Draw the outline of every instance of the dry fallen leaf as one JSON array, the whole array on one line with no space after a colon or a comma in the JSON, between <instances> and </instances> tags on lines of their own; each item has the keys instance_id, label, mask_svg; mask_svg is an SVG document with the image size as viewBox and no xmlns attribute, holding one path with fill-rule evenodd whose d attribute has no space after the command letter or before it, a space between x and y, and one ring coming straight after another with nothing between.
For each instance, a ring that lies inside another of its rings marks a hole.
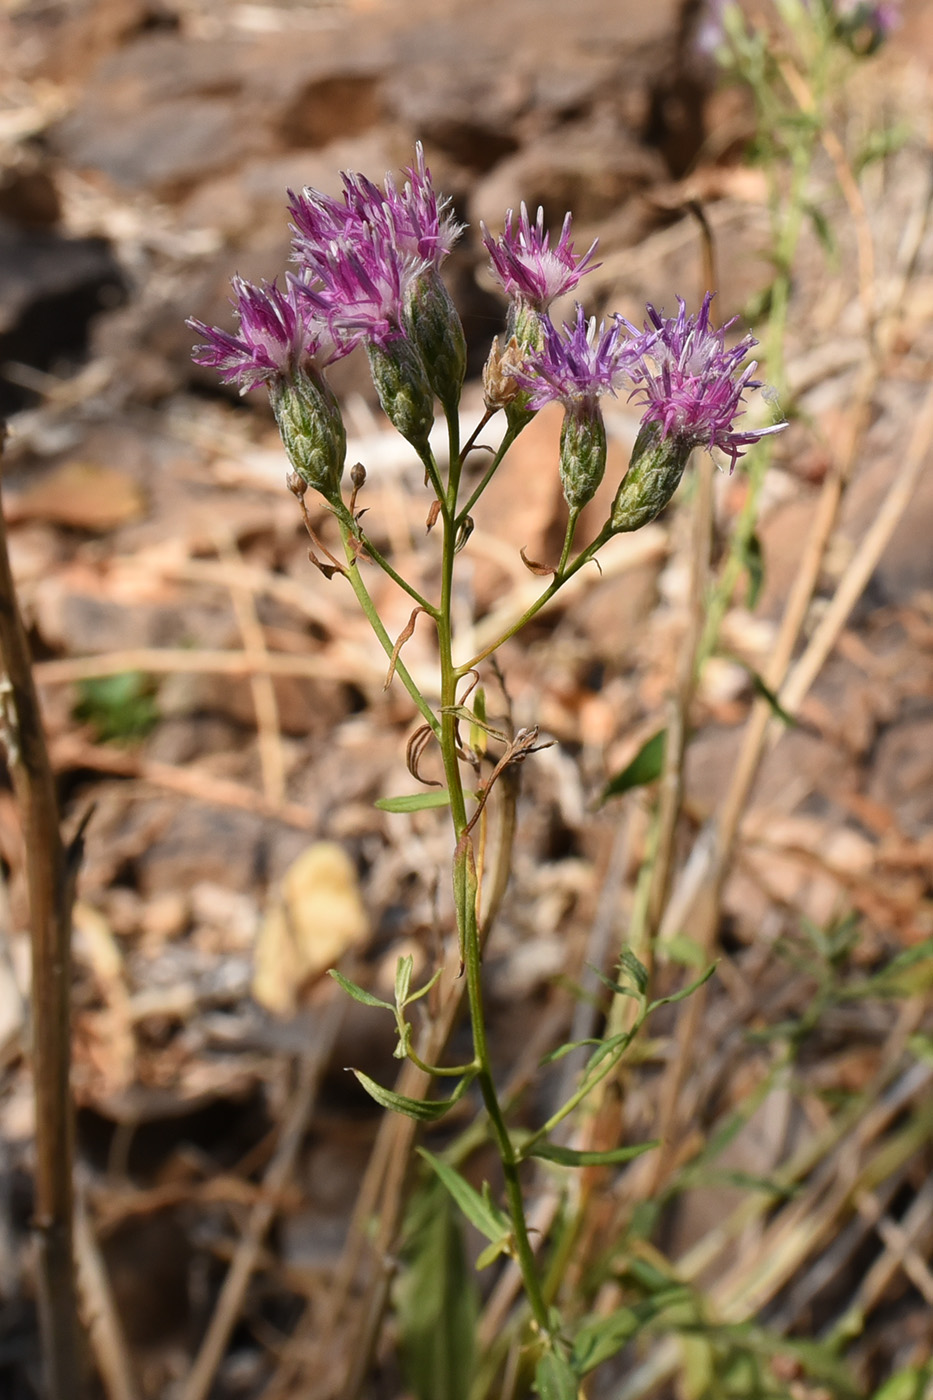
<instances>
[{"instance_id":1,"label":"dry fallen leaf","mask_svg":"<svg viewBox=\"0 0 933 1400\"><path fill-rule=\"evenodd\" d=\"M74 460L59 466L25 489L9 498L8 513L10 521L37 520L95 532L105 532L139 519L145 515L147 507L145 494L139 484L125 472L109 467Z\"/></svg>"},{"instance_id":2,"label":"dry fallen leaf","mask_svg":"<svg viewBox=\"0 0 933 1400\"><path fill-rule=\"evenodd\" d=\"M281 892L268 909L256 942L253 996L274 1014L289 1015L295 1010L301 988L339 961L344 953L366 940L370 928L353 863L341 845L326 841L314 843L297 858L283 878Z\"/></svg>"}]
</instances>

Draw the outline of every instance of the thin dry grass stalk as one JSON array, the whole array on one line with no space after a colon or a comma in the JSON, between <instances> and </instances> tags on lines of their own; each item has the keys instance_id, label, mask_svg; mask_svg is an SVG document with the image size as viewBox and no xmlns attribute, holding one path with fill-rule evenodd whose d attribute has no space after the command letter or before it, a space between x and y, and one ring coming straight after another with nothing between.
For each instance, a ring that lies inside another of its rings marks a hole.
<instances>
[{"instance_id":1,"label":"thin dry grass stalk","mask_svg":"<svg viewBox=\"0 0 933 1400\"><path fill-rule=\"evenodd\" d=\"M39 1311L46 1396L51 1400L77 1400L83 1392L73 1241L73 1118L69 1078L70 1062L71 915L81 838L66 849L61 836L56 788L44 734L27 639L17 603L7 549L5 524L0 510L0 727L23 830L32 952L32 1058L36 1119L36 1155L34 1224ZM0 453L5 439L5 426L0 424Z\"/></svg>"}]
</instances>

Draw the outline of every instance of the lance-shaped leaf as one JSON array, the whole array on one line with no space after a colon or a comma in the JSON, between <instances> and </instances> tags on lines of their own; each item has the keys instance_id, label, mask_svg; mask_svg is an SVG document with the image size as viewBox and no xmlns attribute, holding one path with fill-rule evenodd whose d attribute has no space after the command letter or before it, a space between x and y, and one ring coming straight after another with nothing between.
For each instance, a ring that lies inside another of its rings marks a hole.
<instances>
[{"instance_id":1,"label":"lance-shaped leaf","mask_svg":"<svg viewBox=\"0 0 933 1400\"><path fill-rule=\"evenodd\" d=\"M549 1351L541 1357L536 1367L534 1388L541 1400L577 1400L579 1392L579 1382L577 1374L569 1361L555 1351Z\"/></svg>"},{"instance_id":2,"label":"lance-shaped leaf","mask_svg":"<svg viewBox=\"0 0 933 1400\"><path fill-rule=\"evenodd\" d=\"M578 1150L547 1142L540 1142L531 1147L525 1155L539 1158L570 1167L581 1167L623 1164L658 1146L659 1139L642 1143L613 1149L599 1150Z\"/></svg>"},{"instance_id":3,"label":"lance-shaped leaf","mask_svg":"<svg viewBox=\"0 0 933 1400\"><path fill-rule=\"evenodd\" d=\"M418 1148L419 1153L431 1167L464 1214L479 1231L494 1244L508 1238L512 1226L507 1216L491 1199L487 1185L481 1195L452 1167L423 1148Z\"/></svg>"},{"instance_id":4,"label":"lance-shaped leaf","mask_svg":"<svg viewBox=\"0 0 933 1400\"><path fill-rule=\"evenodd\" d=\"M687 998L707 982L716 970L717 963L713 963L706 970L703 975L678 992L654 1001L648 1006L647 1010L649 1014L661 1006L679 1002Z\"/></svg>"},{"instance_id":5,"label":"lance-shaped leaf","mask_svg":"<svg viewBox=\"0 0 933 1400\"><path fill-rule=\"evenodd\" d=\"M381 1008L393 1011L393 1006L389 1003L380 999L355 983L335 969L329 969L329 975L355 1000L365 1005Z\"/></svg>"},{"instance_id":6,"label":"lance-shaped leaf","mask_svg":"<svg viewBox=\"0 0 933 1400\"><path fill-rule=\"evenodd\" d=\"M393 813L410 813L428 809L446 807L450 802L449 792L445 789L443 791L409 794L378 799L375 803L377 809Z\"/></svg>"},{"instance_id":7,"label":"lance-shaped leaf","mask_svg":"<svg viewBox=\"0 0 933 1400\"><path fill-rule=\"evenodd\" d=\"M619 795L633 788L646 785L657 780L662 775L666 741L666 730L661 730L646 741L636 755L624 769L610 779L602 791L600 800L604 802L611 797Z\"/></svg>"},{"instance_id":8,"label":"lance-shaped leaf","mask_svg":"<svg viewBox=\"0 0 933 1400\"><path fill-rule=\"evenodd\" d=\"M451 1097L445 1100L419 1100L399 1094L380 1085L363 1072L353 1069L353 1073L367 1093L381 1106L403 1114L421 1122L431 1122L439 1120L461 1099L469 1086L473 1076L466 1076L462 1079Z\"/></svg>"},{"instance_id":9,"label":"lance-shaped leaf","mask_svg":"<svg viewBox=\"0 0 933 1400\"><path fill-rule=\"evenodd\" d=\"M463 1247L461 1224L452 1201L438 1180L424 1180L413 1194L405 1225L404 1264L396 1295L401 1354L406 1377L417 1400L467 1400L475 1369L475 1330L478 1305L476 1285Z\"/></svg>"}]
</instances>

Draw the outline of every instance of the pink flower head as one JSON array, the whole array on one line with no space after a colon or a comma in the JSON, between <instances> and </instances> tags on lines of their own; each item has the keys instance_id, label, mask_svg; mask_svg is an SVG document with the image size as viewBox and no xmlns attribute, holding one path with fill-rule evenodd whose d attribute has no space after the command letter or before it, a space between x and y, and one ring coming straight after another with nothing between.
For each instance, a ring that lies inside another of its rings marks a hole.
<instances>
[{"instance_id":1,"label":"pink flower head","mask_svg":"<svg viewBox=\"0 0 933 1400\"><path fill-rule=\"evenodd\" d=\"M713 293L706 293L699 313L688 317L683 299L679 298L679 314L667 320L650 304L644 337L620 317L618 322L635 335L635 358L626 365L626 372L634 385L633 395L645 406L642 423L659 423L664 437L675 437L682 445L718 447L731 458L731 471L744 449L765 436L781 431L787 424L782 422L764 428L736 430L733 424L744 415L744 393L762 385L752 377L757 366L753 361L740 371L740 365L757 342L749 335L729 350L725 345L725 331L732 322L716 330L710 325L709 310Z\"/></svg>"},{"instance_id":2,"label":"pink flower head","mask_svg":"<svg viewBox=\"0 0 933 1400\"><path fill-rule=\"evenodd\" d=\"M280 290L275 281L256 287L237 275L231 280L235 298L233 302L239 322L239 334L235 335L192 318L186 323L205 339L206 344L195 347L193 357L196 363L216 369L224 382L239 382L243 393L261 384L271 385L313 365L319 370L348 352L349 346L333 336L326 322L315 315L313 306L306 300L306 284L291 274L286 274L286 291Z\"/></svg>"},{"instance_id":3,"label":"pink flower head","mask_svg":"<svg viewBox=\"0 0 933 1400\"><path fill-rule=\"evenodd\" d=\"M313 314L329 324L334 339L346 342L350 347L364 340L371 340L381 345L404 335L403 318L406 294L413 280L424 271L425 264L401 250L372 225L367 225L356 232L352 238L335 239L306 259L305 266L316 279L305 285L303 295Z\"/></svg>"},{"instance_id":4,"label":"pink flower head","mask_svg":"<svg viewBox=\"0 0 933 1400\"><path fill-rule=\"evenodd\" d=\"M295 259L318 283L307 295L317 314L326 318L336 333L349 332L357 341L371 338L380 343L402 334L404 296L413 280L432 268L439 269L462 229L446 212L450 200L436 196L419 142L413 167L407 170L408 179L401 190L387 173L384 190L359 172L343 172L343 200L310 188L289 196Z\"/></svg>"},{"instance_id":5,"label":"pink flower head","mask_svg":"<svg viewBox=\"0 0 933 1400\"><path fill-rule=\"evenodd\" d=\"M567 213L556 247L550 247L550 233L544 229L544 210L539 207L535 223L531 225L526 206L522 202L517 230L513 228L513 210L507 213L504 230L498 241L492 237L485 225L481 223L483 241L491 258L493 270L510 297L542 313L546 311L553 300L574 288L585 273L599 264L590 264L597 245L595 241L584 255L576 256L570 238L571 215Z\"/></svg>"},{"instance_id":6,"label":"pink flower head","mask_svg":"<svg viewBox=\"0 0 933 1400\"><path fill-rule=\"evenodd\" d=\"M385 177L386 201L395 238L401 248L439 269L465 227L449 214L451 200L445 196L438 197L433 187L430 172L426 165L422 145L419 141L416 145L415 165L406 169L407 179L401 191L397 189L391 173Z\"/></svg>"},{"instance_id":7,"label":"pink flower head","mask_svg":"<svg viewBox=\"0 0 933 1400\"><path fill-rule=\"evenodd\" d=\"M553 401L561 402L569 410L582 406L593 407L604 393L615 393L615 383L626 361L638 355L635 344L623 340L623 328L617 323L607 331L603 322L597 327L595 317L587 320L582 306L578 302L574 323L564 325L561 333L548 321L543 322L544 344L542 350L529 353L523 366L513 372L513 377L530 392L528 407L536 410Z\"/></svg>"}]
</instances>

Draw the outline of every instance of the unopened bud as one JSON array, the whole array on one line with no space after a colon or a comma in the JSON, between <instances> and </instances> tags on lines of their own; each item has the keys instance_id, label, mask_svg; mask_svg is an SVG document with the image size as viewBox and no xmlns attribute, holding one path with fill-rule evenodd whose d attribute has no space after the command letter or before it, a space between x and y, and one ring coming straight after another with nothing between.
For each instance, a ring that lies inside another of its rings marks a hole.
<instances>
[{"instance_id":1,"label":"unopened bud","mask_svg":"<svg viewBox=\"0 0 933 1400\"><path fill-rule=\"evenodd\" d=\"M629 466L614 500L610 521L614 533L635 531L655 519L670 501L679 485L693 445L690 440L673 434L664 437L660 424L649 422L641 428L632 452Z\"/></svg>"},{"instance_id":2,"label":"unopened bud","mask_svg":"<svg viewBox=\"0 0 933 1400\"><path fill-rule=\"evenodd\" d=\"M598 404L589 405L584 402L566 411L561 431L559 472L566 500L571 511L578 511L592 499L603 478L607 457L607 441L604 421Z\"/></svg>"},{"instance_id":3,"label":"unopened bud","mask_svg":"<svg viewBox=\"0 0 933 1400\"><path fill-rule=\"evenodd\" d=\"M457 533L454 548L455 554L460 552L464 548L475 528L475 523L471 515L466 515L463 520Z\"/></svg>"},{"instance_id":4,"label":"unopened bud","mask_svg":"<svg viewBox=\"0 0 933 1400\"><path fill-rule=\"evenodd\" d=\"M288 490L300 500L303 499L308 488L308 484L296 471L289 471L286 476L286 485Z\"/></svg>"},{"instance_id":5,"label":"unopened bud","mask_svg":"<svg viewBox=\"0 0 933 1400\"><path fill-rule=\"evenodd\" d=\"M461 320L448 291L437 270L432 267L413 280L406 296L404 319L406 327L421 357L429 384L450 417L456 412L466 372L467 348Z\"/></svg>"},{"instance_id":6,"label":"unopened bud","mask_svg":"<svg viewBox=\"0 0 933 1400\"><path fill-rule=\"evenodd\" d=\"M494 338L489 355L483 369L483 382L485 405L491 411L507 408L515 399L521 390L512 372L522 366L523 356L516 337L513 335L501 351L498 336Z\"/></svg>"},{"instance_id":7,"label":"unopened bud","mask_svg":"<svg viewBox=\"0 0 933 1400\"><path fill-rule=\"evenodd\" d=\"M317 490L329 501L338 499L346 452L346 435L339 405L329 385L319 372L299 370L292 378L283 378L270 393L273 410L286 453L294 471L303 482Z\"/></svg>"},{"instance_id":8,"label":"unopened bud","mask_svg":"<svg viewBox=\"0 0 933 1400\"><path fill-rule=\"evenodd\" d=\"M350 478L352 486L356 491L360 490L365 483L367 475L365 466L358 461L350 470Z\"/></svg>"},{"instance_id":9,"label":"unopened bud","mask_svg":"<svg viewBox=\"0 0 933 1400\"><path fill-rule=\"evenodd\" d=\"M399 336L383 345L370 341L366 348L373 380L383 411L400 434L420 452L426 451L434 419L434 398L420 355L410 340Z\"/></svg>"}]
</instances>

